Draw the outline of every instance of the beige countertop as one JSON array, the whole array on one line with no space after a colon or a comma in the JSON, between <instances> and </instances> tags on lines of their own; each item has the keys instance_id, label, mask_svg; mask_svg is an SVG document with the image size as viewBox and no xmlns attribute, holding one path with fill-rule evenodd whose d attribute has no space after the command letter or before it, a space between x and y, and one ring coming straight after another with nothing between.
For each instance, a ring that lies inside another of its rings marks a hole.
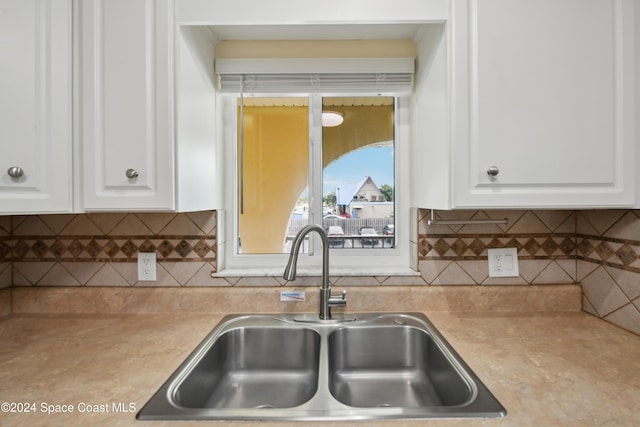
<instances>
[{"instance_id":1,"label":"beige countertop","mask_svg":"<svg viewBox=\"0 0 640 427\"><path fill-rule=\"evenodd\" d=\"M509 415L504 419L470 420L410 420L375 422L367 421L355 422L259 423L274 426L290 425L433 426L635 426L640 422L640 337L625 331L584 313L504 313L500 314L427 312L428 317L506 408ZM172 423L135 421L135 414L222 317L216 314L104 314L14 315L0 319L0 401L14 403L14 410L25 404L35 409L35 413L0 412L0 425L5 426L143 426L168 425ZM215 425L252 426L258 423L224 422ZM129 410L133 412L115 412L113 407ZM180 426L208 424L182 422ZM89 408L109 412L88 413ZM42 411L46 408L58 411L51 414ZM72 413L58 412L71 407Z\"/></svg>"}]
</instances>

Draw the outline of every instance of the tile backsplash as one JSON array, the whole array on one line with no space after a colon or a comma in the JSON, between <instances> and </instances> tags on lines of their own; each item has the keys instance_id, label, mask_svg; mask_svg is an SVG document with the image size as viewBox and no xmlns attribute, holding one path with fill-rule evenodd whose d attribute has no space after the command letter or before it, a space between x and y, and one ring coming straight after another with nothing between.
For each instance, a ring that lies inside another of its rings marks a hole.
<instances>
[{"instance_id":1,"label":"tile backsplash","mask_svg":"<svg viewBox=\"0 0 640 427\"><path fill-rule=\"evenodd\" d=\"M576 283L576 271L575 252L576 244L575 226L576 211L515 211L511 210L477 211L438 211L435 215L435 220L490 220L507 219L507 224L428 225L431 211L422 209L419 224L419 237L418 248L421 273L427 283L433 285L527 285ZM518 249L519 277L490 278L488 274L487 253L488 248L506 248L513 247Z\"/></svg>"},{"instance_id":2,"label":"tile backsplash","mask_svg":"<svg viewBox=\"0 0 640 427\"><path fill-rule=\"evenodd\" d=\"M0 289L7 288L12 285L11 251L11 217L7 216L0 216Z\"/></svg>"},{"instance_id":3,"label":"tile backsplash","mask_svg":"<svg viewBox=\"0 0 640 427\"><path fill-rule=\"evenodd\" d=\"M112 213L77 215L51 215L17 216L12 217L11 235L13 274L13 286L173 286L196 285L211 282L210 274L216 263L216 212L208 211L183 214L143 213ZM137 282L137 252L155 252L157 257L157 282Z\"/></svg>"},{"instance_id":4,"label":"tile backsplash","mask_svg":"<svg viewBox=\"0 0 640 427\"><path fill-rule=\"evenodd\" d=\"M640 335L640 210L605 210L603 211L579 211L577 218L577 261L578 281L582 284L583 294L583 309L588 312Z\"/></svg>"},{"instance_id":5,"label":"tile backsplash","mask_svg":"<svg viewBox=\"0 0 640 427\"><path fill-rule=\"evenodd\" d=\"M640 210L480 210L435 212L436 219L475 220L507 218L507 224L428 225L431 210L419 210L418 215L418 235L417 246L420 277L360 277L348 279L350 285L478 286L497 285L521 286L582 283L584 310L640 335ZM99 213L79 215L43 215L0 217L0 288L42 286L163 287L201 286L281 286L287 283L278 277L259 278L243 277L211 278L210 273L216 269L217 251L216 211L188 213ZM487 248L515 247L518 251L520 276L511 278L489 278L487 264ZM158 260L157 282L137 282L137 252L155 252ZM318 285L312 278L301 278L295 286ZM347 279L332 276L332 284L343 285Z\"/></svg>"}]
</instances>

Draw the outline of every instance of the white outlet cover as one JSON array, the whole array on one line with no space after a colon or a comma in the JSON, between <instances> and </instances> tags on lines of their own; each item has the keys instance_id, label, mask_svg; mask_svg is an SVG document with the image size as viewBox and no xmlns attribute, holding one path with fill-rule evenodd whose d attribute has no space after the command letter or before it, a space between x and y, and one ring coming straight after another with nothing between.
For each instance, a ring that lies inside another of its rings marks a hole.
<instances>
[{"instance_id":1,"label":"white outlet cover","mask_svg":"<svg viewBox=\"0 0 640 427\"><path fill-rule=\"evenodd\" d=\"M517 248L499 248L495 249L488 249L488 268L490 277L518 277L519 275L518 261Z\"/></svg>"},{"instance_id":2,"label":"white outlet cover","mask_svg":"<svg viewBox=\"0 0 640 427\"><path fill-rule=\"evenodd\" d=\"M138 255L138 281L157 281L156 272L156 253L154 252L146 253L141 251Z\"/></svg>"}]
</instances>

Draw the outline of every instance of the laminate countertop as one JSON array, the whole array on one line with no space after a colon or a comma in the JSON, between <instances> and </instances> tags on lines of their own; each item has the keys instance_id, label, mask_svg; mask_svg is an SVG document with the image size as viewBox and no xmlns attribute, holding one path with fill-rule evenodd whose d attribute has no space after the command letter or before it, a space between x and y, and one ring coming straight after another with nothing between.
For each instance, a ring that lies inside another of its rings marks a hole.
<instances>
[{"instance_id":1,"label":"laminate countertop","mask_svg":"<svg viewBox=\"0 0 640 427\"><path fill-rule=\"evenodd\" d=\"M0 426L124 426L205 425L207 422L181 423L136 421L136 413L223 316L219 315L181 314L69 314L47 315L14 314L0 319L0 399L2 407ZM508 313L504 314L427 312L429 318L509 412L505 419L364 421L350 422L211 422L215 425L320 426L360 425L365 426L636 426L640 424L640 337L581 312L563 313Z\"/></svg>"}]
</instances>

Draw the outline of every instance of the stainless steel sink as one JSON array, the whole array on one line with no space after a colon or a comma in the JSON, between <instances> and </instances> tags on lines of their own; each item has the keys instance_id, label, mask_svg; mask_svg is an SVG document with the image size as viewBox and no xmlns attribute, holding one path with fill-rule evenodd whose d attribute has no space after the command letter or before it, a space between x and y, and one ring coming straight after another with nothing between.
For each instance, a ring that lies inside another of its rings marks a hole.
<instances>
[{"instance_id":1,"label":"stainless steel sink","mask_svg":"<svg viewBox=\"0 0 640 427\"><path fill-rule=\"evenodd\" d=\"M472 386L448 359L445 354L425 331L409 326L387 326L385 327L341 328L331 334L328 341L329 355L329 388L334 398L347 405L357 407L402 407L406 408L460 406L468 403L475 397Z\"/></svg>"},{"instance_id":2,"label":"stainless steel sink","mask_svg":"<svg viewBox=\"0 0 640 427\"><path fill-rule=\"evenodd\" d=\"M175 389L173 396L176 405L187 408L287 408L297 406L309 400L317 391L320 347L320 336L314 330L299 328L242 327L223 333L211 347L206 350L199 361Z\"/></svg>"},{"instance_id":3,"label":"stainless steel sink","mask_svg":"<svg viewBox=\"0 0 640 427\"><path fill-rule=\"evenodd\" d=\"M505 417L506 411L423 314L368 313L334 317L331 321L316 320L313 315L240 315L225 317L165 383L136 416L141 420L339 420L364 419Z\"/></svg>"}]
</instances>

